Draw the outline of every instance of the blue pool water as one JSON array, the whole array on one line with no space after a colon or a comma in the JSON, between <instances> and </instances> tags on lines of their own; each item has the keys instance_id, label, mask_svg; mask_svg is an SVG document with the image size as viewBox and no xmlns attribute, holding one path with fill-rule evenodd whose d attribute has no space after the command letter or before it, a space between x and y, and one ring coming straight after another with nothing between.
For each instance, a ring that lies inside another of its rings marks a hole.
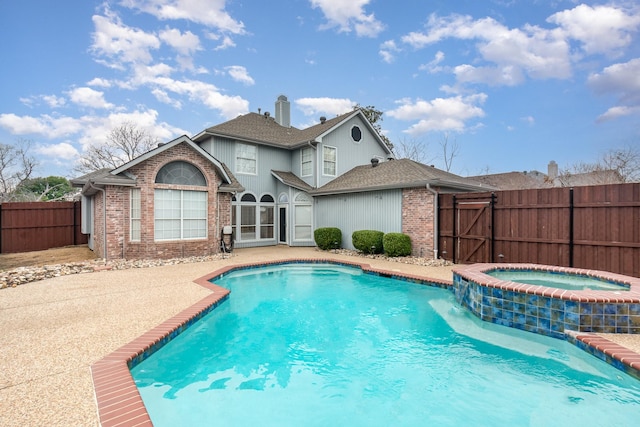
<instances>
[{"instance_id":1,"label":"blue pool water","mask_svg":"<svg viewBox=\"0 0 640 427\"><path fill-rule=\"evenodd\" d=\"M628 291L629 287L622 284L617 284L608 282L595 277L575 274L569 274L535 270L495 270L484 273L490 276L501 279L521 283L570 290L596 290L619 291Z\"/></svg>"},{"instance_id":2,"label":"blue pool water","mask_svg":"<svg viewBox=\"0 0 640 427\"><path fill-rule=\"evenodd\" d=\"M366 274L355 268L328 265L293 264L238 271L214 281L232 290L229 299L131 371L155 426L204 425L253 426L562 426L636 425L640 416L640 382L565 342L481 321L456 305L452 294L447 290Z\"/></svg>"}]
</instances>

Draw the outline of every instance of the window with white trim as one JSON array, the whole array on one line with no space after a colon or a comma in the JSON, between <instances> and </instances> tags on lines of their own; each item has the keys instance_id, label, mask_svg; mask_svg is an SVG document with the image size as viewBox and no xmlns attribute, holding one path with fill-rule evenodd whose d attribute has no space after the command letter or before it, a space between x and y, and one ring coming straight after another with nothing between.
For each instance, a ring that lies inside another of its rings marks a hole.
<instances>
[{"instance_id":1,"label":"window with white trim","mask_svg":"<svg viewBox=\"0 0 640 427\"><path fill-rule=\"evenodd\" d=\"M312 240L312 227L313 215L311 199L307 193L299 193L294 199L294 240Z\"/></svg>"},{"instance_id":2,"label":"window with white trim","mask_svg":"<svg viewBox=\"0 0 640 427\"><path fill-rule=\"evenodd\" d=\"M156 188L154 192L154 235L156 241L196 239L207 239L208 206L208 191L164 188ZM181 161L176 161L167 164L161 168L156 177L155 183L199 187L206 187L206 179L203 173L194 165Z\"/></svg>"},{"instance_id":3,"label":"window with white trim","mask_svg":"<svg viewBox=\"0 0 640 427\"><path fill-rule=\"evenodd\" d=\"M275 202L272 196L267 194L262 196L260 200L260 239L274 239L275 207Z\"/></svg>"},{"instance_id":4,"label":"window with white trim","mask_svg":"<svg viewBox=\"0 0 640 427\"><path fill-rule=\"evenodd\" d=\"M323 175L332 176L336 176L337 152L337 148L328 146L323 146Z\"/></svg>"},{"instance_id":5,"label":"window with white trim","mask_svg":"<svg viewBox=\"0 0 640 427\"><path fill-rule=\"evenodd\" d=\"M155 220L155 240L171 240L202 239L207 238L207 192L169 189L156 189L154 197L155 210L154 214Z\"/></svg>"},{"instance_id":6,"label":"window with white trim","mask_svg":"<svg viewBox=\"0 0 640 427\"><path fill-rule=\"evenodd\" d=\"M241 143L236 143L236 172L243 174L257 174L257 147L254 145L245 144Z\"/></svg>"},{"instance_id":7,"label":"window with white trim","mask_svg":"<svg viewBox=\"0 0 640 427\"><path fill-rule=\"evenodd\" d=\"M141 192L139 188L132 188L130 192L130 241L141 241Z\"/></svg>"},{"instance_id":8,"label":"window with white trim","mask_svg":"<svg viewBox=\"0 0 640 427\"><path fill-rule=\"evenodd\" d=\"M313 149L309 147L301 149L301 176L305 177L306 176L311 176L313 169Z\"/></svg>"}]
</instances>

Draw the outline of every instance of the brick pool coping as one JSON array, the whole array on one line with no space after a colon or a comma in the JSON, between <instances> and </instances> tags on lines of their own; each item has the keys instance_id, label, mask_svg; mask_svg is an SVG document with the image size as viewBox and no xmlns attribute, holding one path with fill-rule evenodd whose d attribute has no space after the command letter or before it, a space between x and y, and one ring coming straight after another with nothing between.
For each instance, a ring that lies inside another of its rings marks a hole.
<instances>
[{"instance_id":1,"label":"brick pool coping","mask_svg":"<svg viewBox=\"0 0 640 427\"><path fill-rule=\"evenodd\" d=\"M190 307L101 359L91 366L91 371L99 420L102 427L116 427L153 426L140 394L130 372L130 367L140 362L193 323L208 313L229 296L230 291L209 281L235 270L265 266L292 263L327 263L357 267L366 272L418 283L424 283L451 290L453 281L442 280L371 267L369 264L347 261L338 261L330 259L309 259L293 258L282 260L240 264L224 267L195 280L193 282L210 290L211 294ZM640 379L640 354L634 352L595 334L568 334L567 339L595 356L605 360L635 377Z\"/></svg>"}]
</instances>

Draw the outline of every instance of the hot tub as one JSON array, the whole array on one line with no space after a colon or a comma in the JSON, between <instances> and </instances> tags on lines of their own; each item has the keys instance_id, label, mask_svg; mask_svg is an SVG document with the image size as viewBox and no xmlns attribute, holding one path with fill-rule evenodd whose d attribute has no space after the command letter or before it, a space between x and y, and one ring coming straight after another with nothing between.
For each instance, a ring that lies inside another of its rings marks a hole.
<instances>
[{"instance_id":1,"label":"hot tub","mask_svg":"<svg viewBox=\"0 0 640 427\"><path fill-rule=\"evenodd\" d=\"M476 264L454 268L453 291L458 302L480 318L494 323L560 338L564 337L566 331L612 333L640 333L640 279L607 272L531 264Z\"/></svg>"}]
</instances>

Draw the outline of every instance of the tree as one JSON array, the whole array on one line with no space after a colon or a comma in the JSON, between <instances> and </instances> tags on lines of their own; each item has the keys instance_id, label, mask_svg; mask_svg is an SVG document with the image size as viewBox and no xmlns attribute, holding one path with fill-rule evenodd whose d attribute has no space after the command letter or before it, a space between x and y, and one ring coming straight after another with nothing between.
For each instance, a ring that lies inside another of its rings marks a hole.
<instances>
[{"instance_id":1,"label":"tree","mask_svg":"<svg viewBox=\"0 0 640 427\"><path fill-rule=\"evenodd\" d=\"M81 156L73 170L79 173L84 174L105 168L114 169L131 160L147 152L158 144L158 139L152 136L145 130L138 128L133 122L124 122L122 125L111 130L105 143L101 146L93 145L89 146Z\"/></svg>"},{"instance_id":2,"label":"tree","mask_svg":"<svg viewBox=\"0 0 640 427\"><path fill-rule=\"evenodd\" d=\"M25 180L16 188L14 200L18 201L53 201L62 200L76 192L66 178L57 176L50 176L45 178L36 178Z\"/></svg>"},{"instance_id":3,"label":"tree","mask_svg":"<svg viewBox=\"0 0 640 427\"><path fill-rule=\"evenodd\" d=\"M405 137L393 145L393 150L396 157L400 159L410 159L423 164L432 163L434 159L433 157L427 159L428 144L419 140L408 140Z\"/></svg>"},{"instance_id":4,"label":"tree","mask_svg":"<svg viewBox=\"0 0 640 427\"><path fill-rule=\"evenodd\" d=\"M358 104L354 105L354 110L358 110L362 111L365 116L370 123L376 131L380 137L390 150L393 150L394 146L392 142L382 133L382 129L380 124L383 120L382 116L383 112L377 109L373 106L369 106L363 107Z\"/></svg>"},{"instance_id":5,"label":"tree","mask_svg":"<svg viewBox=\"0 0 640 427\"><path fill-rule=\"evenodd\" d=\"M446 172L450 172L452 165L454 159L458 156L459 152L459 146L455 138L451 142L449 139L449 133L445 132L441 138L440 145L443 151L443 158Z\"/></svg>"},{"instance_id":6,"label":"tree","mask_svg":"<svg viewBox=\"0 0 640 427\"><path fill-rule=\"evenodd\" d=\"M604 153L601 158L592 163L582 162L576 163L565 168L559 173L558 177L561 183L571 182L571 177L581 174L591 174L595 183L600 184L620 183L629 182L640 182L640 148L630 146L626 146L622 148L613 148Z\"/></svg>"},{"instance_id":7,"label":"tree","mask_svg":"<svg viewBox=\"0 0 640 427\"><path fill-rule=\"evenodd\" d=\"M25 140L19 140L16 146L4 144L0 144L0 201L10 201L15 196L14 191L20 184L30 178L38 164L34 157L27 154L32 142Z\"/></svg>"}]
</instances>

